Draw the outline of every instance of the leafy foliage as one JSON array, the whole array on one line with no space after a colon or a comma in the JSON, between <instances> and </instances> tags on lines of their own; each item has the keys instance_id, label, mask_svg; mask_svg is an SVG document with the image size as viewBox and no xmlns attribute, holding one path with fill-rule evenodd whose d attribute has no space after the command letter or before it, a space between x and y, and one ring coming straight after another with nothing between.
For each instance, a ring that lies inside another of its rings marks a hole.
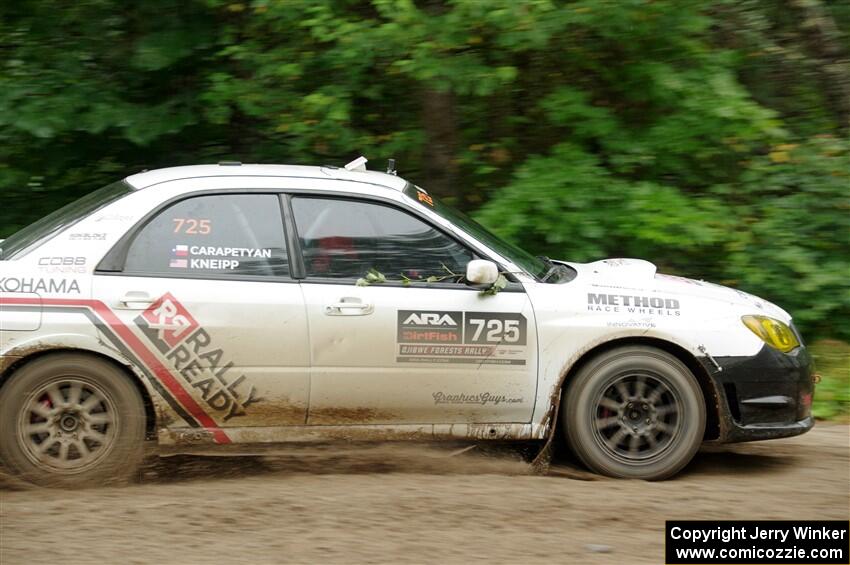
<instances>
[{"instance_id":1,"label":"leafy foliage","mask_svg":"<svg viewBox=\"0 0 850 565\"><path fill-rule=\"evenodd\" d=\"M441 265L446 274L412 278L402 273L399 276L400 281L406 286L417 284L428 284L448 281L461 283L465 282L465 275L453 272L445 265ZM357 279L355 285L362 287L386 283L388 280L387 276L372 267L364 277ZM501 272L492 284L485 286L480 290L479 295L484 296L493 296L497 294L507 286L508 280Z\"/></svg>"},{"instance_id":2,"label":"leafy foliage","mask_svg":"<svg viewBox=\"0 0 850 565\"><path fill-rule=\"evenodd\" d=\"M782 0L300 0L164 0L154 3L82 0L57 8L54 2L31 0L0 4L0 238L86 192L141 169L228 159L252 162L343 163L361 152L373 159L395 157L404 176L477 215L496 230L537 253L580 261L612 256L640 256L657 262L663 270L739 286L782 304L793 313L807 335L850 339L847 274L850 270L848 96L846 65L850 11L841 3Z\"/></svg>"},{"instance_id":3,"label":"leafy foliage","mask_svg":"<svg viewBox=\"0 0 850 565\"><path fill-rule=\"evenodd\" d=\"M850 329L842 322L850 317L850 142L823 135L801 144L780 144L764 155L755 155L733 184L717 184L702 190L700 196L689 196L679 188L656 182L626 180L603 169L594 157L570 145L558 145L550 156L530 158L517 172L512 182L480 210L479 219L504 236L518 241L521 245L550 255L584 261L609 256L643 257L657 262L661 270L710 280L752 291L790 310L806 334L850 337Z\"/></svg>"},{"instance_id":4,"label":"leafy foliage","mask_svg":"<svg viewBox=\"0 0 850 565\"><path fill-rule=\"evenodd\" d=\"M833 340L823 340L812 344L811 348L818 372L822 377L822 381L816 386L813 403L813 414L820 419L836 419L850 421L850 344Z\"/></svg>"},{"instance_id":5,"label":"leafy foliage","mask_svg":"<svg viewBox=\"0 0 850 565\"><path fill-rule=\"evenodd\" d=\"M369 286L373 284L379 284L386 283L387 279L385 275L373 268L371 268L364 277L357 279L356 286L364 287Z\"/></svg>"}]
</instances>

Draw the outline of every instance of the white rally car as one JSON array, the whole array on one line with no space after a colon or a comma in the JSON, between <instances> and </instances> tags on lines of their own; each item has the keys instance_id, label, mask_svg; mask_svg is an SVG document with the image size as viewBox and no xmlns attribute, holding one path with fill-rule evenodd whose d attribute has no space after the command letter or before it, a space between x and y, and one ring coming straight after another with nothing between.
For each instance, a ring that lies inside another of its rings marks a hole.
<instances>
[{"instance_id":1,"label":"white rally car","mask_svg":"<svg viewBox=\"0 0 850 565\"><path fill-rule=\"evenodd\" d=\"M235 448L244 453L271 444L341 440L550 440L559 426L574 453L593 471L619 477L657 479L672 476L686 465L703 441L730 442L791 436L810 430L813 386L809 356L786 311L753 295L704 282L659 274L652 263L632 258L581 264L538 258L512 245L398 176L365 170L362 159L345 168L224 164L181 167L140 173L97 190L0 242L0 461L7 470L34 483L72 485L130 478L140 463L146 439L163 455Z\"/></svg>"}]
</instances>

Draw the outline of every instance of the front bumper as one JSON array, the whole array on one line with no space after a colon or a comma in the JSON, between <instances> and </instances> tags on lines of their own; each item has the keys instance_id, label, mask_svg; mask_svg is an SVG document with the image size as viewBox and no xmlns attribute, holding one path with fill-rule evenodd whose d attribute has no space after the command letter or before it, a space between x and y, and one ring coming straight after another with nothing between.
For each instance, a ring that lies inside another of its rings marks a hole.
<instances>
[{"instance_id":1,"label":"front bumper","mask_svg":"<svg viewBox=\"0 0 850 565\"><path fill-rule=\"evenodd\" d=\"M812 376L812 360L807 350L802 346L787 354L778 351L766 345L756 355L748 357L719 357L713 358L721 370L707 357L701 361L714 382L719 408L719 443L738 442L789 437L804 433L814 426L811 410L814 388Z\"/></svg>"}]
</instances>

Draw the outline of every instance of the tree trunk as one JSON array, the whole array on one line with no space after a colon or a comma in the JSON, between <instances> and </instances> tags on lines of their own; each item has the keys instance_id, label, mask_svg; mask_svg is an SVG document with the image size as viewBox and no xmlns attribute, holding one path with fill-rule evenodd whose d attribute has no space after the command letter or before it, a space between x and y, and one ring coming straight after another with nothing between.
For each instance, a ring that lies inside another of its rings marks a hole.
<instances>
[{"instance_id":1,"label":"tree trunk","mask_svg":"<svg viewBox=\"0 0 850 565\"><path fill-rule=\"evenodd\" d=\"M454 95L450 92L441 92L425 87L422 92L422 119L426 140L423 168L425 188L439 196L457 197L457 204L462 206L464 194L462 188L457 184L458 170L455 158L458 147L458 134Z\"/></svg>"},{"instance_id":2,"label":"tree trunk","mask_svg":"<svg viewBox=\"0 0 850 565\"><path fill-rule=\"evenodd\" d=\"M790 6L800 17L799 29L807 49L817 64L817 69L828 105L843 133L850 133L850 60L842 45L839 31L832 16L820 0L787 0Z\"/></svg>"}]
</instances>

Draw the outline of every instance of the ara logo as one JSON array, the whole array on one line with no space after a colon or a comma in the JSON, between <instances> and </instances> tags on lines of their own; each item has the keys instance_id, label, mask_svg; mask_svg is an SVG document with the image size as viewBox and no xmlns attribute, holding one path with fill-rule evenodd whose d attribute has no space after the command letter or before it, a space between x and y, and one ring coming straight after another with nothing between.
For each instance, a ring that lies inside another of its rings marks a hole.
<instances>
[{"instance_id":1,"label":"ara logo","mask_svg":"<svg viewBox=\"0 0 850 565\"><path fill-rule=\"evenodd\" d=\"M432 326L458 326L457 322L447 313L429 312L418 313L414 312L403 322L403 325Z\"/></svg>"},{"instance_id":2,"label":"ara logo","mask_svg":"<svg viewBox=\"0 0 850 565\"><path fill-rule=\"evenodd\" d=\"M459 321L463 321L462 312L456 311L421 311L399 310L398 315L398 343L462 343L462 326Z\"/></svg>"}]
</instances>

